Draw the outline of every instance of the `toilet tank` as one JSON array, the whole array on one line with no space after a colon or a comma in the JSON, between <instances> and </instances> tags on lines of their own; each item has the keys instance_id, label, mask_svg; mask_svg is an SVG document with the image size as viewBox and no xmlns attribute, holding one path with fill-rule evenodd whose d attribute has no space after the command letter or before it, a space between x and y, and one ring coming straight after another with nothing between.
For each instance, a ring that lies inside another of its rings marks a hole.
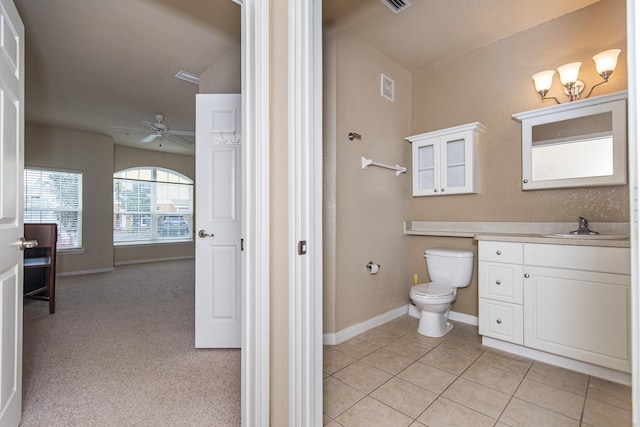
<instances>
[{"instance_id":1,"label":"toilet tank","mask_svg":"<svg viewBox=\"0 0 640 427\"><path fill-rule=\"evenodd\" d=\"M425 250L425 255L428 273L431 281L441 284L454 287L468 287L471 281L473 270L473 251L467 250L443 249L434 248Z\"/></svg>"}]
</instances>

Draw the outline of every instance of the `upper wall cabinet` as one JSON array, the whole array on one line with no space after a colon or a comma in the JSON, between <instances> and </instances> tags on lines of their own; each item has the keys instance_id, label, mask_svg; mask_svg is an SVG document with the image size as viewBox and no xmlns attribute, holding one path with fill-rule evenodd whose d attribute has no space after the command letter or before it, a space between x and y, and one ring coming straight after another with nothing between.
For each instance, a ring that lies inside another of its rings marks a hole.
<instances>
[{"instance_id":1,"label":"upper wall cabinet","mask_svg":"<svg viewBox=\"0 0 640 427\"><path fill-rule=\"evenodd\" d=\"M529 190L555 188L618 185L626 184L627 180L627 122L626 105L627 91L616 93L515 114L513 118L522 123L522 189Z\"/></svg>"},{"instance_id":2,"label":"upper wall cabinet","mask_svg":"<svg viewBox=\"0 0 640 427\"><path fill-rule=\"evenodd\" d=\"M485 128L480 122L469 124L411 136L404 139L412 143L412 158L413 196L426 196L473 193L477 193L477 176L475 156L475 149L479 135Z\"/></svg>"}]
</instances>

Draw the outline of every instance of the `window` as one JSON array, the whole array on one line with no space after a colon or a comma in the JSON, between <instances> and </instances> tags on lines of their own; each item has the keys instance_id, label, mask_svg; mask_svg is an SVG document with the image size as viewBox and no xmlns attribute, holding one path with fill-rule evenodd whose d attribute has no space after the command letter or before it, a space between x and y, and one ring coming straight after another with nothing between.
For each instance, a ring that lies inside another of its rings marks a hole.
<instances>
[{"instance_id":1,"label":"window","mask_svg":"<svg viewBox=\"0 0 640 427\"><path fill-rule=\"evenodd\" d=\"M82 242L82 172L48 170L42 169L24 169L24 223L56 223L58 227L58 234L57 249L68 249L81 248Z\"/></svg>"},{"instance_id":2,"label":"window","mask_svg":"<svg viewBox=\"0 0 640 427\"><path fill-rule=\"evenodd\" d=\"M113 225L114 244L125 244L156 243L166 241L190 241L194 238L192 233L193 211L193 181L180 173L167 169L152 167L141 167L124 170L114 174L113 197L113 206L114 210Z\"/></svg>"}]
</instances>

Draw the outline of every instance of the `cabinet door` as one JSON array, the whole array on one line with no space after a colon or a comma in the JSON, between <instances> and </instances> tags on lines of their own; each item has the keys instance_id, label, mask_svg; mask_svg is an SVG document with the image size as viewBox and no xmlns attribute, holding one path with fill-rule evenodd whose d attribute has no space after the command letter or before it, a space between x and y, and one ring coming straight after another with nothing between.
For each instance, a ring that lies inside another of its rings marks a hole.
<instances>
[{"instance_id":1,"label":"cabinet door","mask_svg":"<svg viewBox=\"0 0 640 427\"><path fill-rule=\"evenodd\" d=\"M473 156L472 133L467 131L455 133L441 137L440 143L441 147L440 169L441 177L440 183L441 185L440 191L444 194L453 194L474 192L473 165Z\"/></svg>"},{"instance_id":2,"label":"cabinet door","mask_svg":"<svg viewBox=\"0 0 640 427\"><path fill-rule=\"evenodd\" d=\"M413 143L412 150L413 176L413 196L435 195L440 193L440 151L439 138L431 138L421 141L417 141Z\"/></svg>"},{"instance_id":3,"label":"cabinet door","mask_svg":"<svg viewBox=\"0 0 640 427\"><path fill-rule=\"evenodd\" d=\"M630 279L627 275L600 273L572 270L525 266L524 292L524 345L533 348L630 373L630 354L629 341L630 307L629 301Z\"/></svg>"}]
</instances>

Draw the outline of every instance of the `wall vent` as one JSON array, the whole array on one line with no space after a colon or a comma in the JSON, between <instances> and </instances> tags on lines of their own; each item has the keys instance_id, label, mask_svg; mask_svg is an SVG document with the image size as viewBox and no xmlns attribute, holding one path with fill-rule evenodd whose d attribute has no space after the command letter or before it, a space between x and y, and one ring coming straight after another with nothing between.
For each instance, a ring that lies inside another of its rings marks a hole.
<instances>
[{"instance_id":1,"label":"wall vent","mask_svg":"<svg viewBox=\"0 0 640 427\"><path fill-rule=\"evenodd\" d=\"M381 2L387 6L390 10L396 14L404 10L410 6L412 6L410 2L406 0L381 0Z\"/></svg>"},{"instance_id":2,"label":"wall vent","mask_svg":"<svg viewBox=\"0 0 640 427\"><path fill-rule=\"evenodd\" d=\"M391 101L394 101L394 80L385 75L386 74L381 73L381 96L386 98Z\"/></svg>"}]
</instances>

